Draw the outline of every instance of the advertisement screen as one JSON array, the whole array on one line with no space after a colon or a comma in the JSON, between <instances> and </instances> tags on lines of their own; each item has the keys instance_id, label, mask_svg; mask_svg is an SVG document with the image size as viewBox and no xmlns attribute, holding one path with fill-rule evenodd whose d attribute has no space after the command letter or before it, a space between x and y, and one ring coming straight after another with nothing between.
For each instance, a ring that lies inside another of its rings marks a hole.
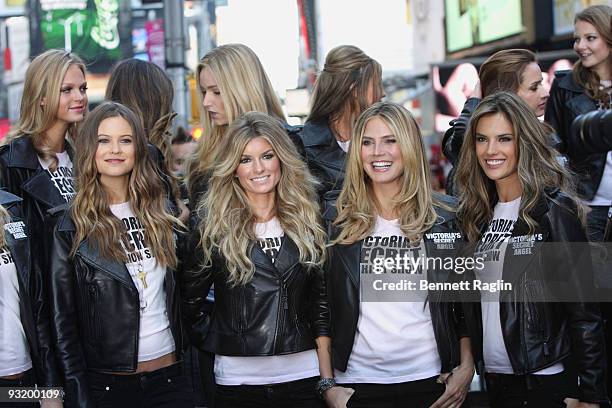
<instances>
[{"instance_id":1,"label":"advertisement screen","mask_svg":"<svg viewBox=\"0 0 612 408\"><path fill-rule=\"evenodd\" d=\"M446 30L446 36L447 52L453 52L521 33L523 30L521 0L445 0Z\"/></svg>"},{"instance_id":2,"label":"advertisement screen","mask_svg":"<svg viewBox=\"0 0 612 408\"><path fill-rule=\"evenodd\" d=\"M115 62L126 57L122 44L122 40L125 36L120 17L121 0L34 0L34 12L39 16L38 21L37 31L33 37L33 53L38 53L51 48L65 49L75 53L88 62L92 71L104 72ZM128 49L132 47L129 43ZM128 30L128 40L130 35Z\"/></svg>"},{"instance_id":3,"label":"advertisement screen","mask_svg":"<svg viewBox=\"0 0 612 408\"><path fill-rule=\"evenodd\" d=\"M591 5L602 4L612 5L610 0L553 0L554 28L554 35L561 35L573 33L574 25L573 23L575 14L587 7Z\"/></svg>"}]
</instances>

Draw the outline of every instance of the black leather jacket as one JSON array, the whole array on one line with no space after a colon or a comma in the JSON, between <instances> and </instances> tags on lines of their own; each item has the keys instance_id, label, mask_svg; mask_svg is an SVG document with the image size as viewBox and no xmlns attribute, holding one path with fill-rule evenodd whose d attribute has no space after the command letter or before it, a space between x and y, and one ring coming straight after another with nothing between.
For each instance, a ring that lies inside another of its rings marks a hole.
<instances>
[{"instance_id":1,"label":"black leather jacket","mask_svg":"<svg viewBox=\"0 0 612 408\"><path fill-rule=\"evenodd\" d=\"M601 403L607 401L605 381L606 361L602 322L597 303L581 301L588 294L588 288L592 283L590 254L584 230L577 218L574 202L562 193L556 191L540 198L530 215L539 225L531 235L525 221L519 218L511 234L516 243L523 244L521 237L534 236L535 240L529 251L515 250L512 243L508 244L505 254L502 279L512 285L513 290L500 291L500 316L504 342L515 374L529 374L560 362L571 354L576 364L580 379L579 398L582 402ZM564 298L572 302L563 302Z\"/></svg>"},{"instance_id":2,"label":"black leather jacket","mask_svg":"<svg viewBox=\"0 0 612 408\"><path fill-rule=\"evenodd\" d=\"M315 122L306 122L303 127L301 135L309 168L311 172L320 182L319 193L321 198L325 192L332 190L341 189L344 181L346 154L340 147L327 123Z\"/></svg>"},{"instance_id":3,"label":"black leather jacket","mask_svg":"<svg viewBox=\"0 0 612 408\"><path fill-rule=\"evenodd\" d=\"M557 132L560 142L560 151L568 156L570 168L578 175L577 186L579 195L586 200L590 200L594 198L604 172L607 152L601 152L584 155L577 152L569 147L569 142L572 123L577 116L597 109L596 102L585 94L583 88L574 81L571 71L560 71L555 73L556 77L551 87L549 99L546 106L545 119Z\"/></svg>"},{"instance_id":4,"label":"black leather jacket","mask_svg":"<svg viewBox=\"0 0 612 408\"><path fill-rule=\"evenodd\" d=\"M86 374L87 370L132 373L137 369L140 316L139 294L125 265L119 262L101 257L97 249L89 245L87 240L83 241L74 257L70 257L75 228L68 211L57 214L51 221L53 231L50 254L51 286L50 290L54 332L59 362L65 377L66 407L94 407L88 387ZM183 347L177 282L174 271L167 267L165 286L168 316L175 344L175 354L180 358Z\"/></svg>"},{"instance_id":5,"label":"black leather jacket","mask_svg":"<svg viewBox=\"0 0 612 408\"><path fill-rule=\"evenodd\" d=\"M330 248L328 267L326 268L331 319L332 357L333 368L346 372L349 359L353 348L360 311L360 268L362 240L349 245L336 244ZM430 291L428 301L436 343L441 362L441 372L449 372L460 364L461 360L459 343L461 337L467 336L470 327L479 327L476 321L468 323L466 319L476 319L473 313L464 315L462 306L450 301L441 301L442 295L437 292ZM457 233L455 213L436 206L438 220L423 237L428 257L453 257L461 239L458 235L453 249L439 249L433 238L426 236L431 233ZM433 282L448 282L454 279L452 271L445 270L428 271L428 281ZM449 197L435 195L448 206L454 206L455 201ZM480 361L480 356L474 355L475 361ZM333 217L329 217L326 221L331 221ZM329 211L326 216L333 215Z\"/></svg>"},{"instance_id":6,"label":"black leather jacket","mask_svg":"<svg viewBox=\"0 0 612 408\"><path fill-rule=\"evenodd\" d=\"M576 155L589 155L587 154L606 152L612 149L612 110L599 110L580 115L573 121L569 143L570 149L574 151ZM604 237L604 242L612 242L612 214L609 214Z\"/></svg>"},{"instance_id":7,"label":"black leather jacket","mask_svg":"<svg viewBox=\"0 0 612 408\"><path fill-rule=\"evenodd\" d=\"M182 280L183 310L193 344L201 349L217 354L231 356L268 356L294 353L316 348L314 338L321 336L329 336L329 314L323 272L319 269L308 270L298 262L298 249L291 239L285 236L274 264L257 244L251 244L250 257L255 266L255 272L251 281L245 285L230 287L227 282L227 271L224 267L224 260L216 255L211 267L199 272L200 256L191 257L186 271L181 274ZM215 300L212 316L205 312L206 295L214 282ZM195 248L199 238L194 234L191 247Z\"/></svg>"},{"instance_id":8,"label":"black leather jacket","mask_svg":"<svg viewBox=\"0 0 612 408\"><path fill-rule=\"evenodd\" d=\"M21 321L28 344L33 367L38 385L48 387L61 385L54 352L51 346L48 305L43 295L43 284L41 271L37 263L32 261L30 249L30 233L24 221L20 206L21 198L0 189L0 203L8 212L10 216L10 223L21 223L22 236L18 233L13 234L5 229L4 233L7 248L13 258L17 272L19 291L19 304Z\"/></svg>"}]
</instances>

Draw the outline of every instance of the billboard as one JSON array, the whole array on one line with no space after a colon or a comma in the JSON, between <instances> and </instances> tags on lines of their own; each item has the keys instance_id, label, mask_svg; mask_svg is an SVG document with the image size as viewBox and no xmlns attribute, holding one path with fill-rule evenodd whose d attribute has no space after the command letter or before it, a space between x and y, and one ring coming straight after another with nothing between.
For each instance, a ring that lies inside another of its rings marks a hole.
<instances>
[{"instance_id":1,"label":"billboard","mask_svg":"<svg viewBox=\"0 0 612 408\"><path fill-rule=\"evenodd\" d=\"M445 9L446 47L448 53L453 52L518 34L524 31L522 16L521 0L445 0Z\"/></svg>"},{"instance_id":2,"label":"billboard","mask_svg":"<svg viewBox=\"0 0 612 408\"><path fill-rule=\"evenodd\" d=\"M591 5L602 4L612 5L612 1L608 0L553 0L554 30L555 35L573 34L574 26L573 21L576 13Z\"/></svg>"},{"instance_id":3,"label":"billboard","mask_svg":"<svg viewBox=\"0 0 612 408\"><path fill-rule=\"evenodd\" d=\"M38 23L32 25L31 42L32 56L51 48L65 49L75 53L84 59L88 64L88 68L93 72L105 72L118 60L131 56L131 33L129 27L129 9L123 6L124 0L30 0L30 7ZM128 16L124 16L127 9Z\"/></svg>"}]
</instances>

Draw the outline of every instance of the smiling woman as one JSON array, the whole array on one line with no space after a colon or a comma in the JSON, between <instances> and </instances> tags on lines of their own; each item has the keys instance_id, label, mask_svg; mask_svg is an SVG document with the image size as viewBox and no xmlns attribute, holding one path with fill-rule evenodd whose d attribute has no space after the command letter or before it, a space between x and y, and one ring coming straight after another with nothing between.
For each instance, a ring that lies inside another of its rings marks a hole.
<instances>
[{"instance_id":1,"label":"smiling woman","mask_svg":"<svg viewBox=\"0 0 612 408\"><path fill-rule=\"evenodd\" d=\"M104 102L89 114L76 141L75 175L79 189L68 210L55 215L51 223L53 230L50 260L52 311L54 330L66 391L66 407L104 407L193 406L188 379L182 372L181 360L183 348L175 271L178 260L175 233L183 224L171 215L161 179L149 176L155 173L155 163L147 151L147 139L139 119L127 108L115 102ZM145 394L151 403L143 402Z\"/></svg>"},{"instance_id":2,"label":"smiling woman","mask_svg":"<svg viewBox=\"0 0 612 408\"><path fill-rule=\"evenodd\" d=\"M319 222L319 214L313 178L277 119L261 113L249 112L240 117L230 125L218 148L217 160L211 171L209 187L198 207L199 225L190 247L195 248L188 260L183 278L183 309L196 346L215 355L216 407L269 406L268 394L274 393L274 405L301 408L324 406L315 393L315 386L319 375L325 376L330 367L319 365L321 354L328 353L329 317L322 266L325 258L325 234ZM208 314L203 295L215 284L215 309L213 315Z\"/></svg>"}]
</instances>

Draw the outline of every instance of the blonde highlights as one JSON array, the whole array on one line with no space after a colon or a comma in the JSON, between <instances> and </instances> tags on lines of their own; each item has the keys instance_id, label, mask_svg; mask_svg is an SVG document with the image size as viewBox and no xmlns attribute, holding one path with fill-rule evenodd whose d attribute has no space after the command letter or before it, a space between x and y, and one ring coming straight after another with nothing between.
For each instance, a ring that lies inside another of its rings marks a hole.
<instances>
[{"instance_id":1,"label":"blonde highlights","mask_svg":"<svg viewBox=\"0 0 612 408\"><path fill-rule=\"evenodd\" d=\"M216 160L220 145L229 125L239 116L250 111L262 112L280 119L284 119L284 113L270 81L257 55L248 46L241 44L226 44L213 49L202 58L198 66L196 78L199 82L201 72L205 69L209 69L217 82L228 122L228 125L219 126L214 123L203 107L203 94L199 85L198 90L200 101L201 119L204 132L199 142L198 148L189 164L189 172L188 183L190 190L203 177Z\"/></svg>"},{"instance_id":2,"label":"blonde highlights","mask_svg":"<svg viewBox=\"0 0 612 408\"><path fill-rule=\"evenodd\" d=\"M201 239L200 248L204 253L204 265L210 265L215 253L219 253L224 259L228 274L228 282L232 285L243 285L250 281L254 273L255 269L250 257L250 251L255 243L254 224L256 220L246 193L236 177L236 171L245 148L250 141L260 137L265 139L272 147L280 162L281 174L276 190L275 198L276 214L286 236L294 242L299 251L299 262L309 268L322 265L325 258L325 233L319 222L319 211L315 186L316 182L301 159L295 147L281 126L278 120L262 113L250 112L240 117L228 128L226 137L221 140L216 164L212 169L209 184L209 188L197 209L200 221L198 227Z\"/></svg>"},{"instance_id":3,"label":"blonde highlights","mask_svg":"<svg viewBox=\"0 0 612 408\"><path fill-rule=\"evenodd\" d=\"M457 217L469 241L474 242L480 238L481 229L491 221L494 207L498 200L495 182L487 177L480 165L476 153L476 130L479 122L483 117L494 114L502 114L512 127L516 141L518 161L517 170L522 190L519 217L526 222L532 233L538 225L530 214L540 199L548 191L558 188L577 202L571 176L556 158L557 153L549 144L551 128L540 122L533 111L515 93L499 92L484 98L473 114L461 149L456 176L459 193L459 203ZM578 205L579 216L583 215L582 207Z\"/></svg>"},{"instance_id":4,"label":"blonde highlights","mask_svg":"<svg viewBox=\"0 0 612 408\"><path fill-rule=\"evenodd\" d=\"M43 160L51 162L50 170L54 170L57 165L57 157L48 144L45 132L55 124L59 107L61 85L70 66L75 65L82 71L84 76L86 72L85 65L79 57L64 50L51 49L37 56L29 65L25 75L24 88L20 106L20 117L8 136L7 141L20 137L29 137L36 152ZM69 128L69 134L73 139L76 135L76 124L72 123Z\"/></svg>"},{"instance_id":5,"label":"blonde highlights","mask_svg":"<svg viewBox=\"0 0 612 408\"><path fill-rule=\"evenodd\" d=\"M132 142L134 146L134 166L129 177L128 196L132 210L146 230L146 240L148 245L159 264L175 268L177 264L174 236L174 229L181 226L180 221L171 215L168 210L163 184L156 167L147 150L147 139L139 119L126 106L113 102L105 102L92 111L86 119L75 145L76 154L75 167L75 178L77 186L77 193L71 204L70 211L76 230L71 256L74 256L81 242L87 239L100 253L105 258L126 262L127 258L121 243L128 247L124 239L125 227L121 221L111 213L108 195L100 180L95 158L98 146L98 129L103 120L115 117L122 117L132 128Z\"/></svg>"},{"instance_id":6,"label":"blonde highlights","mask_svg":"<svg viewBox=\"0 0 612 408\"><path fill-rule=\"evenodd\" d=\"M437 218L434 199L432 195L429 167L419 128L413 116L401 105L389 102L378 102L364 111L356 122L348 155L345 181L337 202L338 215L334 223L339 227L340 231L334 243L349 244L363 239L373 230L376 216L379 210L372 188L370 179L365 173L361 155L362 144L366 127L369 121L374 118L380 118L389 128L399 144L404 168L400 191L394 199L394 204L397 211L402 232L412 241L420 240L423 233L432 227Z\"/></svg>"},{"instance_id":7,"label":"blonde highlights","mask_svg":"<svg viewBox=\"0 0 612 408\"><path fill-rule=\"evenodd\" d=\"M11 219L10 215L6 209L5 210L4 206L0 205L0 249L6 249L6 240L4 227Z\"/></svg>"}]
</instances>

